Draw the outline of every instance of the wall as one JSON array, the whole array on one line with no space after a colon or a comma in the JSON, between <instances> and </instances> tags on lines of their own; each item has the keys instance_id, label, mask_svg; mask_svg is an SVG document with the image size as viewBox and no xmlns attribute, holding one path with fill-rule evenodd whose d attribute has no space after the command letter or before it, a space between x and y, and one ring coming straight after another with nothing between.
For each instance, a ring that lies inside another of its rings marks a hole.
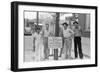
<instances>
[{"instance_id":1,"label":"wall","mask_svg":"<svg viewBox=\"0 0 100 73\"><path fill-rule=\"evenodd\" d=\"M86 16L86 14L80 14L78 15L79 17L79 24L81 25L82 31L84 31L85 25L86 20L85 22Z\"/></svg>"},{"instance_id":2,"label":"wall","mask_svg":"<svg viewBox=\"0 0 100 73\"><path fill-rule=\"evenodd\" d=\"M11 73L10 69L9 71L10 67L10 52L11 54L10 49L10 44L11 46L10 41L11 40L10 37L11 32L10 29L11 31L10 23L11 19L10 21L11 17L10 19L11 16L10 11L10 2L14 0L0 0L0 73ZM25 1L39 2L52 3L67 4L73 4L78 5L76 4L81 5L91 5L98 6L98 9L100 8L100 0L24 0ZM85 73L89 72L92 73L90 72L96 73L100 73L100 65L98 67L86 68L79 68L75 69L77 68L71 69L65 69L55 70L51 70L47 71L49 70L41 71L34 71L37 73L56 73L54 72L58 73L62 73L60 72L67 73ZM100 63L100 58L98 58L98 59L99 65ZM100 46L99 45L98 51L100 52ZM98 34L98 37L100 37L100 34ZM100 26L100 25L98 25L98 29ZM100 10L97 11L99 11L98 13L100 13L100 12ZM98 16L100 16L100 14L98 14ZM100 53L98 54L100 57ZM100 24L100 20L99 23L97 24ZM99 32L100 30L100 29L98 30ZM34 72L29 72L32 73ZM24 1L22 0L20 0L22 1ZM99 19L100 19L100 18L97 18ZM100 40L99 38L98 40ZM99 42L100 44L100 41Z\"/></svg>"},{"instance_id":3,"label":"wall","mask_svg":"<svg viewBox=\"0 0 100 73\"><path fill-rule=\"evenodd\" d=\"M85 37L90 37L90 31L86 31L86 21L87 23L86 19L86 17L87 19L86 14L79 14L79 16L78 14L79 18L78 22L79 20L79 25L81 25L82 31L82 36Z\"/></svg>"}]
</instances>

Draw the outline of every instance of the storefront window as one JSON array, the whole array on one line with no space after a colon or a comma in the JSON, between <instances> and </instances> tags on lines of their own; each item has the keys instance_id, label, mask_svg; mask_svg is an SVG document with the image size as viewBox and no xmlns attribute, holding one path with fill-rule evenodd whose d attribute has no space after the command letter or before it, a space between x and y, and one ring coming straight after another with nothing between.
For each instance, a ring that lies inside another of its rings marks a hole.
<instances>
[{"instance_id":1,"label":"storefront window","mask_svg":"<svg viewBox=\"0 0 100 73\"><path fill-rule=\"evenodd\" d=\"M35 25L37 24L37 13L32 11L24 11L24 27L25 25L24 30L25 30L24 33L27 34L31 34L32 30L34 33L35 29Z\"/></svg>"}]
</instances>

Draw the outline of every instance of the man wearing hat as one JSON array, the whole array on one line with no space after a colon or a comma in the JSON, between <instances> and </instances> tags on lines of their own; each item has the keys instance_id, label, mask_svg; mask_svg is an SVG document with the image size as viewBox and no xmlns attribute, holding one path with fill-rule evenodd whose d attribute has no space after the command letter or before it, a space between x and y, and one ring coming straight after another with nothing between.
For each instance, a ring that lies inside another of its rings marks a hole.
<instances>
[{"instance_id":1,"label":"man wearing hat","mask_svg":"<svg viewBox=\"0 0 100 73\"><path fill-rule=\"evenodd\" d=\"M63 28L64 26L63 30L62 34L63 32L63 36L62 36L64 41L63 54L62 52L64 59L70 59L71 57L71 51L72 41L72 37L74 34L75 33L71 30L70 26L69 28L68 25L65 21L65 23L63 23Z\"/></svg>"},{"instance_id":2,"label":"man wearing hat","mask_svg":"<svg viewBox=\"0 0 100 73\"><path fill-rule=\"evenodd\" d=\"M81 27L77 24L79 23L75 21L73 24L75 26L74 29L74 34L75 32L74 39L74 48L75 58L78 58L78 54L79 52L79 56L82 60L83 58L83 56L81 44Z\"/></svg>"}]
</instances>

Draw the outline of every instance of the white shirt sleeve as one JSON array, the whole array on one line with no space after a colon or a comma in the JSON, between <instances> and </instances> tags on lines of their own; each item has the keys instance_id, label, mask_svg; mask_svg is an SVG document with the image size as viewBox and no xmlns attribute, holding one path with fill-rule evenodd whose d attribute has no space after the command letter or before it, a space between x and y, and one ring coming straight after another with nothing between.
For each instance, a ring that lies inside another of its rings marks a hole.
<instances>
[{"instance_id":1,"label":"white shirt sleeve","mask_svg":"<svg viewBox=\"0 0 100 73\"><path fill-rule=\"evenodd\" d=\"M69 32L72 34L74 34L74 31L71 29L69 29Z\"/></svg>"},{"instance_id":2,"label":"white shirt sleeve","mask_svg":"<svg viewBox=\"0 0 100 73\"><path fill-rule=\"evenodd\" d=\"M36 33L32 34L32 37L35 38L36 37Z\"/></svg>"}]
</instances>

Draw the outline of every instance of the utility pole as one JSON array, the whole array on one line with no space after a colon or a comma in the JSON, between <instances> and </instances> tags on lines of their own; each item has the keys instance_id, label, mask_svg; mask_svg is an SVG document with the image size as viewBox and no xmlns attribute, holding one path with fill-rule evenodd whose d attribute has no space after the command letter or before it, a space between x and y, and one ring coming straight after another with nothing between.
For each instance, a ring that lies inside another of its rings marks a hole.
<instances>
[{"instance_id":1,"label":"utility pole","mask_svg":"<svg viewBox=\"0 0 100 73\"><path fill-rule=\"evenodd\" d=\"M55 37L58 37L59 35L59 21L60 13L57 12L56 14L56 18L55 31ZM54 51L54 60L58 60L58 48L55 48Z\"/></svg>"},{"instance_id":2,"label":"utility pole","mask_svg":"<svg viewBox=\"0 0 100 73\"><path fill-rule=\"evenodd\" d=\"M37 26L39 23L39 12L37 10Z\"/></svg>"}]
</instances>

